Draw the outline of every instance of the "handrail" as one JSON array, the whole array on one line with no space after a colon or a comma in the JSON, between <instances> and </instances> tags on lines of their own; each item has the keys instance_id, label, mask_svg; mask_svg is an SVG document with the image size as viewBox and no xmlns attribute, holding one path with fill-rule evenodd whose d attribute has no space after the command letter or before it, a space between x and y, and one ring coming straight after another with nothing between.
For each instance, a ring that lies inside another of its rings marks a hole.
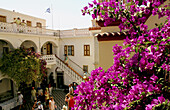
<instances>
[{"instance_id":1,"label":"handrail","mask_svg":"<svg viewBox=\"0 0 170 110\"><path fill-rule=\"evenodd\" d=\"M84 71L82 67L69 58L69 61L73 62L74 64L78 66L78 67ZM86 73L90 75L88 72Z\"/></svg>"},{"instance_id":2,"label":"handrail","mask_svg":"<svg viewBox=\"0 0 170 110\"><path fill-rule=\"evenodd\" d=\"M66 65L66 63L62 60L55 54L56 59L57 58L62 62L69 68L73 71L84 80L82 76L72 68L70 66Z\"/></svg>"}]
</instances>

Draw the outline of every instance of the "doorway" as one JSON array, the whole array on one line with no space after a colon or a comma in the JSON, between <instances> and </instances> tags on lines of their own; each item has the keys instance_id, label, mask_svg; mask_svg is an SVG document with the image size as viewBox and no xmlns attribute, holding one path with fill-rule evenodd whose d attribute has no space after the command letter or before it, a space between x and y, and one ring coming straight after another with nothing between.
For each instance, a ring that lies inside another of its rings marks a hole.
<instances>
[{"instance_id":1,"label":"doorway","mask_svg":"<svg viewBox=\"0 0 170 110\"><path fill-rule=\"evenodd\" d=\"M48 43L47 46L47 55L52 55L52 43Z\"/></svg>"},{"instance_id":2,"label":"doorway","mask_svg":"<svg viewBox=\"0 0 170 110\"><path fill-rule=\"evenodd\" d=\"M57 72L57 88L63 89L64 87L64 81L63 72Z\"/></svg>"}]
</instances>

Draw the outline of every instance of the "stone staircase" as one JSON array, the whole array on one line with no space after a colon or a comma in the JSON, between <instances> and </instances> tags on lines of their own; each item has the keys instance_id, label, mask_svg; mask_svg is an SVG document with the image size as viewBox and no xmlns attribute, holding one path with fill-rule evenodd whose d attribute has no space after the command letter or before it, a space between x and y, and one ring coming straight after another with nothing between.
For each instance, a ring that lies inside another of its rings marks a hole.
<instances>
[{"instance_id":1,"label":"stone staircase","mask_svg":"<svg viewBox=\"0 0 170 110\"><path fill-rule=\"evenodd\" d=\"M56 64L57 66L57 68L62 69L60 70L64 71L64 73L68 75L68 76L72 78L72 82L76 82L81 83L84 79L83 78L83 74L80 75L80 74L71 67L68 65L66 65L64 61L60 59L57 55L43 55L41 58L45 60L46 60L47 64L47 66L50 65Z\"/></svg>"}]
</instances>

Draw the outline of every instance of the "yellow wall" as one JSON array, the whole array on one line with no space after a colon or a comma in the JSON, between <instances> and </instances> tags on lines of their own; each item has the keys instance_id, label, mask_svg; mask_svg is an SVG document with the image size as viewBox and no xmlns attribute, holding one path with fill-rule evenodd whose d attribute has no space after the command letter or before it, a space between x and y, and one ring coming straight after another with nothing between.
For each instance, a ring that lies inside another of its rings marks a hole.
<instances>
[{"instance_id":1,"label":"yellow wall","mask_svg":"<svg viewBox=\"0 0 170 110\"><path fill-rule=\"evenodd\" d=\"M120 31L119 26L109 26L105 27L102 27L101 30L102 34L104 32L119 32Z\"/></svg>"},{"instance_id":2,"label":"yellow wall","mask_svg":"<svg viewBox=\"0 0 170 110\"><path fill-rule=\"evenodd\" d=\"M155 23L160 24L160 23L164 23L167 17L164 17L160 19L158 19L158 15L153 16L151 15L145 23L147 26L148 24L148 30L152 29L156 27ZM170 0L166 0L168 1L164 2L165 3L161 5L164 6L170 4Z\"/></svg>"},{"instance_id":3,"label":"yellow wall","mask_svg":"<svg viewBox=\"0 0 170 110\"><path fill-rule=\"evenodd\" d=\"M113 51L112 53L113 45L114 47L116 43L117 44L121 46L123 46L123 40L116 40L112 41L100 41L99 44L99 67L101 67L105 70L106 70L111 66L113 65Z\"/></svg>"}]
</instances>

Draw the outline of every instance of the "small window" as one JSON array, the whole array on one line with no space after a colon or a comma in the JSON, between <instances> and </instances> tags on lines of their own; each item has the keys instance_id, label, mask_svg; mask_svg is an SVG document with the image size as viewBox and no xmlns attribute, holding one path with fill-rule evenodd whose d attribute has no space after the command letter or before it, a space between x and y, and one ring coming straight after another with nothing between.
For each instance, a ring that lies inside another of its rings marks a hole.
<instances>
[{"instance_id":1,"label":"small window","mask_svg":"<svg viewBox=\"0 0 170 110\"><path fill-rule=\"evenodd\" d=\"M74 45L65 45L64 48L64 55L74 56Z\"/></svg>"},{"instance_id":2,"label":"small window","mask_svg":"<svg viewBox=\"0 0 170 110\"><path fill-rule=\"evenodd\" d=\"M84 56L90 56L90 45L84 45Z\"/></svg>"},{"instance_id":3,"label":"small window","mask_svg":"<svg viewBox=\"0 0 170 110\"><path fill-rule=\"evenodd\" d=\"M6 16L4 16L0 15L0 22L6 22Z\"/></svg>"},{"instance_id":4,"label":"small window","mask_svg":"<svg viewBox=\"0 0 170 110\"><path fill-rule=\"evenodd\" d=\"M27 21L27 26L32 26L32 25L31 21Z\"/></svg>"},{"instance_id":5,"label":"small window","mask_svg":"<svg viewBox=\"0 0 170 110\"><path fill-rule=\"evenodd\" d=\"M42 24L39 22L36 23L37 27L42 28Z\"/></svg>"},{"instance_id":6,"label":"small window","mask_svg":"<svg viewBox=\"0 0 170 110\"><path fill-rule=\"evenodd\" d=\"M83 70L84 72L88 72L88 65L83 65Z\"/></svg>"}]
</instances>

